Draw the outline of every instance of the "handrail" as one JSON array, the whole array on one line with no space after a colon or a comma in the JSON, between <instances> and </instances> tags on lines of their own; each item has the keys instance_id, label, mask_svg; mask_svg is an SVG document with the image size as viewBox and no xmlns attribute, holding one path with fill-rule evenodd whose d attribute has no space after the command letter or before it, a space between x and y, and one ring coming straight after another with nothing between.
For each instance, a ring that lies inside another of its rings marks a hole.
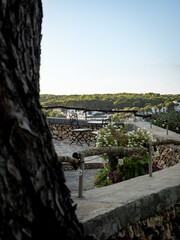
<instances>
[{"instance_id":1,"label":"handrail","mask_svg":"<svg viewBox=\"0 0 180 240\"><path fill-rule=\"evenodd\" d=\"M163 123L166 127L166 135L168 135L168 131L169 129L168 124L173 124L177 126L179 129L180 123L178 122L169 121L168 119L162 119L158 117L160 116L156 116L151 113L149 114L143 114L138 112L138 110L124 110L106 109L91 109L80 107L75 107L71 106L71 107L59 105L60 106L41 106L42 110L43 108L47 110L48 109L59 108L70 109L79 110L83 110L85 113L91 111L97 111L107 113L133 113L135 117L142 117L144 119L149 118L150 120L150 128L152 128L152 120L159 120L163 122Z\"/></svg>"},{"instance_id":2,"label":"handrail","mask_svg":"<svg viewBox=\"0 0 180 240\"><path fill-rule=\"evenodd\" d=\"M143 115L144 114L135 113L134 116L141 117L144 119L149 118L150 122L150 128L152 128L152 120L155 120L153 121L157 120L161 121L164 125L165 127L166 125L166 135L168 135L168 129L169 131L168 126L169 124L173 124L177 126L179 129L180 123L178 122L170 121L167 119L160 118L157 116L153 116L153 114Z\"/></svg>"},{"instance_id":3,"label":"handrail","mask_svg":"<svg viewBox=\"0 0 180 240\"><path fill-rule=\"evenodd\" d=\"M47 109L62 108L67 109L82 110L86 112L95 111L103 112L108 113L119 113L123 112L128 113L134 113L134 114L138 112L138 110L122 110L106 109L94 109L79 107L75 107L71 106L71 107L66 106L62 106L58 105L60 106L41 106L41 108L43 108L47 110Z\"/></svg>"},{"instance_id":4,"label":"handrail","mask_svg":"<svg viewBox=\"0 0 180 240\"><path fill-rule=\"evenodd\" d=\"M84 164L84 158L86 157L100 155L108 153L121 153L119 152L126 153L132 153L137 152L141 153L148 152L149 160L149 177L152 177L152 148L153 146L164 145L174 144L175 145L180 145L180 141L175 140L171 139L167 139L169 140L156 141L145 143L143 147L129 147L115 146L96 148L90 148L90 149L72 153L72 157L64 156L59 157L58 160L61 162L67 162L74 163L78 164L81 171L81 173L79 176L79 184L78 197L81 198L83 197L83 184Z\"/></svg>"},{"instance_id":5,"label":"handrail","mask_svg":"<svg viewBox=\"0 0 180 240\"><path fill-rule=\"evenodd\" d=\"M139 152L142 153L147 152L147 149L144 147L130 147L132 148L128 147L116 146L111 146L109 147L93 148L92 148L85 150L73 153L73 158L80 158L80 155L83 154L84 154L84 157L95 156L95 155L99 155L107 153L120 153L118 152L127 153Z\"/></svg>"},{"instance_id":6,"label":"handrail","mask_svg":"<svg viewBox=\"0 0 180 240\"><path fill-rule=\"evenodd\" d=\"M75 107L71 106L71 107L59 105L60 106L41 106L42 110L43 108L47 110L48 109L59 108L70 109L79 110L83 110L85 112L93 111L97 111L107 113L133 113L135 117L142 117L144 119L149 118L150 120L150 128L152 128L152 120L158 120L162 121L165 126L166 124L166 135L168 135L168 124L173 124L178 126L179 128L180 124L179 122L170 121L167 119L160 118L159 116L156 116L151 113L152 114L142 114L137 111L139 110L124 110L106 109L91 109L80 107Z\"/></svg>"},{"instance_id":7,"label":"handrail","mask_svg":"<svg viewBox=\"0 0 180 240\"><path fill-rule=\"evenodd\" d=\"M168 139L164 140L158 141L153 141L152 144L152 146L165 145L163 144L168 145L169 144L180 145L180 141L172 139ZM147 147L148 145L148 143L146 143L145 142L144 147Z\"/></svg>"},{"instance_id":8,"label":"handrail","mask_svg":"<svg viewBox=\"0 0 180 240\"><path fill-rule=\"evenodd\" d=\"M67 156L59 156L58 159L59 162L65 162L74 163L78 164L79 162L80 161L76 158L71 157Z\"/></svg>"}]
</instances>

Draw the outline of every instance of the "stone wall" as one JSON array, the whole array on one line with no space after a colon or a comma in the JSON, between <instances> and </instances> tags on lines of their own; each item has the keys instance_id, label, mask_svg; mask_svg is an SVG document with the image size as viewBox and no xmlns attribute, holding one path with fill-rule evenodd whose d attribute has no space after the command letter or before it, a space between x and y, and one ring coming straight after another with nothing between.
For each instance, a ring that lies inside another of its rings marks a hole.
<instances>
[{"instance_id":1,"label":"stone wall","mask_svg":"<svg viewBox=\"0 0 180 240\"><path fill-rule=\"evenodd\" d=\"M169 146L166 145L162 145L157 147L157 151L156 155L153 160L154 161L156 162L158 167L164 168L168 167L173 166L178 163L180 162L180 148L179 150Z\"/></svg>"},{"instance_id":2,"label":"stone wall","mask_svg":"<svg viewBox=\"0 0 180 240\"><path fill-rule=\"evenodd\" d=\"M76 128L78 128L78 126L72 126L70 122L70 119L60 118L47 117L47 121L51 134L52 134L52 138L58 140L71 139L72 134L72 130ZM79 126L81 128L91 128L90 124L89 126L87 122L88 121L83 120L78 120ZM91 130L95 131L99 129L100 128L96 126ZM95 138L95 135L92 134L91 139ZM88 136L87 136L88 138L90 137Z\"/></svg>"},{"instance_id":3,"label":"stone wall","mask_svg":"<svg viewBox=\"0 0 180 240\"><path fill-rule=\"evenodd\" d=\"M129 225L122 230L117 234L107 239L110 240L137 240L135 239L144 240L151 240L155 239L164 240L179 240L180 238L180 200L178 203L171 207L161 211L156 215L146 219L146 220L136 222L135 224L131 225Z\"/></svg>"},{"instance_id":4,"label":"stone wall","mask_svg":"<svg viewBox=\"0 0 180 240\"><path fill-rule=\"evenodd\" d=\"M58 140L63 140L69 138L71 135L72 128L71 125L64 124L52 123L48 123L48 125L52 135L52 138Z\"/></svg>"},{"instance_id":5,"label":"stone wall","mask_svg":"<svg viewBox=\"0 0 180 240\"><path fill-rule=\"evenodd\" d=\"M180 148L178 149L174 149L172 145L172 147L167 145L161 145L156 147L155 155L153 159L153 161L157 163L157 166L161 168L165 168L173 166L178 163L180 163ZM138 127L135 124L131 123L132 124L128 124L128 131L137 130ZM159 141L162 139L157 139L157 135L155 139L153 140L155 141Z\"/></svg>"},{"instance_id":6,"label":"stone wall","mask_svg":"<svg viewBox=\"0 0 180 240\"><path fill-rule=\"evenodd\" d=\"M79 126L72 126L70 120L71 119L61 118L51 117L47 117L47 122L52 135L52 138L58 140L63 140L69 138L71 138L73 128L90 128L93 130L91 131L96 131L100 129L102 127L100 126L95 124L91 125L85 120L78 120L78 122ZM125 124L120 122L115 124L118 126L121 126ZM91 139L95 138L95 135L92 134Z\"/></svg>"}]
</instances>

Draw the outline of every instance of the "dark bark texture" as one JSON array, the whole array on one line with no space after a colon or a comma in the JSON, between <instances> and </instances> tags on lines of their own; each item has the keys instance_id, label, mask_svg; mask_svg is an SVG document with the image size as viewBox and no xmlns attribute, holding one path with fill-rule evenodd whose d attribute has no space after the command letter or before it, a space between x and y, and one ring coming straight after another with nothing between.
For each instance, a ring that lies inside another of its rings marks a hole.
<instances>
[{"instance_id":1,"label":"dark bark texture","mask_svg":"<svg viewBox=\"0 0 180 240\"><path fill-rule=\"evenodd\" d=\"M70 193L66 186L61 164L57 162L57 157L53 147L50 133L44 116L41 111L39 99L39 79L40 57L42 10L41 0L0 0L0 240L51 239L89 239L84 237L82 225L78 221L75 214L75 207L70 197Z\"/></svg>"}]
</instances>

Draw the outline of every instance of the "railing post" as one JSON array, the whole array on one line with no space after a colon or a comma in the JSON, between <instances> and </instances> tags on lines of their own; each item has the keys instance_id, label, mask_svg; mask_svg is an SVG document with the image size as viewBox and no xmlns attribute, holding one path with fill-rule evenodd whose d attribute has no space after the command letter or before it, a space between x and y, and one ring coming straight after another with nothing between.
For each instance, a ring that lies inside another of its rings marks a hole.
<instances>
[{"instance_id":1,"label":"railing post","mask_svg":"<svg viewBox=\"0 0 180 240\"><path fill-rule=\"evenodd\" d=\"M80 176L79 174L79 186L78 193L78 197L81 198L83 197L83 182L84 168L84 154L80 154L80 168L82 172Z\"/></svg>"},{"instance_id":2,"label":"railing post","mask_svg":"<svg viewBox=\"0 0 180 240\"><path fill-rule=\"evenodd\" d=\"M148 143L148 147L149 161L149 177L152 177L152 143L150 142Z\"/></svg>"},{"instance_id":3,"label":"railing post","mask_svg":"<svg viewBox=\"0 0 180 240\"><path fill-rule=\"evenodd\" d=\"M166 135L168 135L168 123L166 123Z\"/></svg>"},{"instance_id":4,"label":"railing post","mask_svg":"<svg viewBox=\"0 0 180 240\"><path fill-rule=\"evenodd\" d=\"M152 119L150 119L150 128L152 128Z\"/></svg>"},{"instance_id":5,"label":"railing post","mask_svg":"<svg viewBox=\"0 0 180 240\"><path fill-rule=\"evenodd\" d=\"M85 110L85 119L87 122L87 112Z\"/></svg>"}]
</instances>

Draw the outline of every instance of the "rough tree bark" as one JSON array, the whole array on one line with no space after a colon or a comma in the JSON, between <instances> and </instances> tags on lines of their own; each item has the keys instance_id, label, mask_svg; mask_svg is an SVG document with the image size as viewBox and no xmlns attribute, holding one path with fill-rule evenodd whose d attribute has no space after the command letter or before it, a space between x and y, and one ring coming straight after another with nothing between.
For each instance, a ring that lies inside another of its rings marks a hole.
<instances>
[{"instance_id":1,"label":"rough tree bark","mask_svg":"<svg viewBox=\"0 0 180 240\"><path fill-rule=\"evenodd\" d=\"M0 240L31 239L86 239L89 237L84 237L82 225L79 223L75 214L75 208L70 197L70 193L66 186L61 164L57 162L57 157L53 147L51 136L45 118L41 112L39 100L39 76L42 9L41 0L0 0Z\"/></svg>"}]
</instances>

